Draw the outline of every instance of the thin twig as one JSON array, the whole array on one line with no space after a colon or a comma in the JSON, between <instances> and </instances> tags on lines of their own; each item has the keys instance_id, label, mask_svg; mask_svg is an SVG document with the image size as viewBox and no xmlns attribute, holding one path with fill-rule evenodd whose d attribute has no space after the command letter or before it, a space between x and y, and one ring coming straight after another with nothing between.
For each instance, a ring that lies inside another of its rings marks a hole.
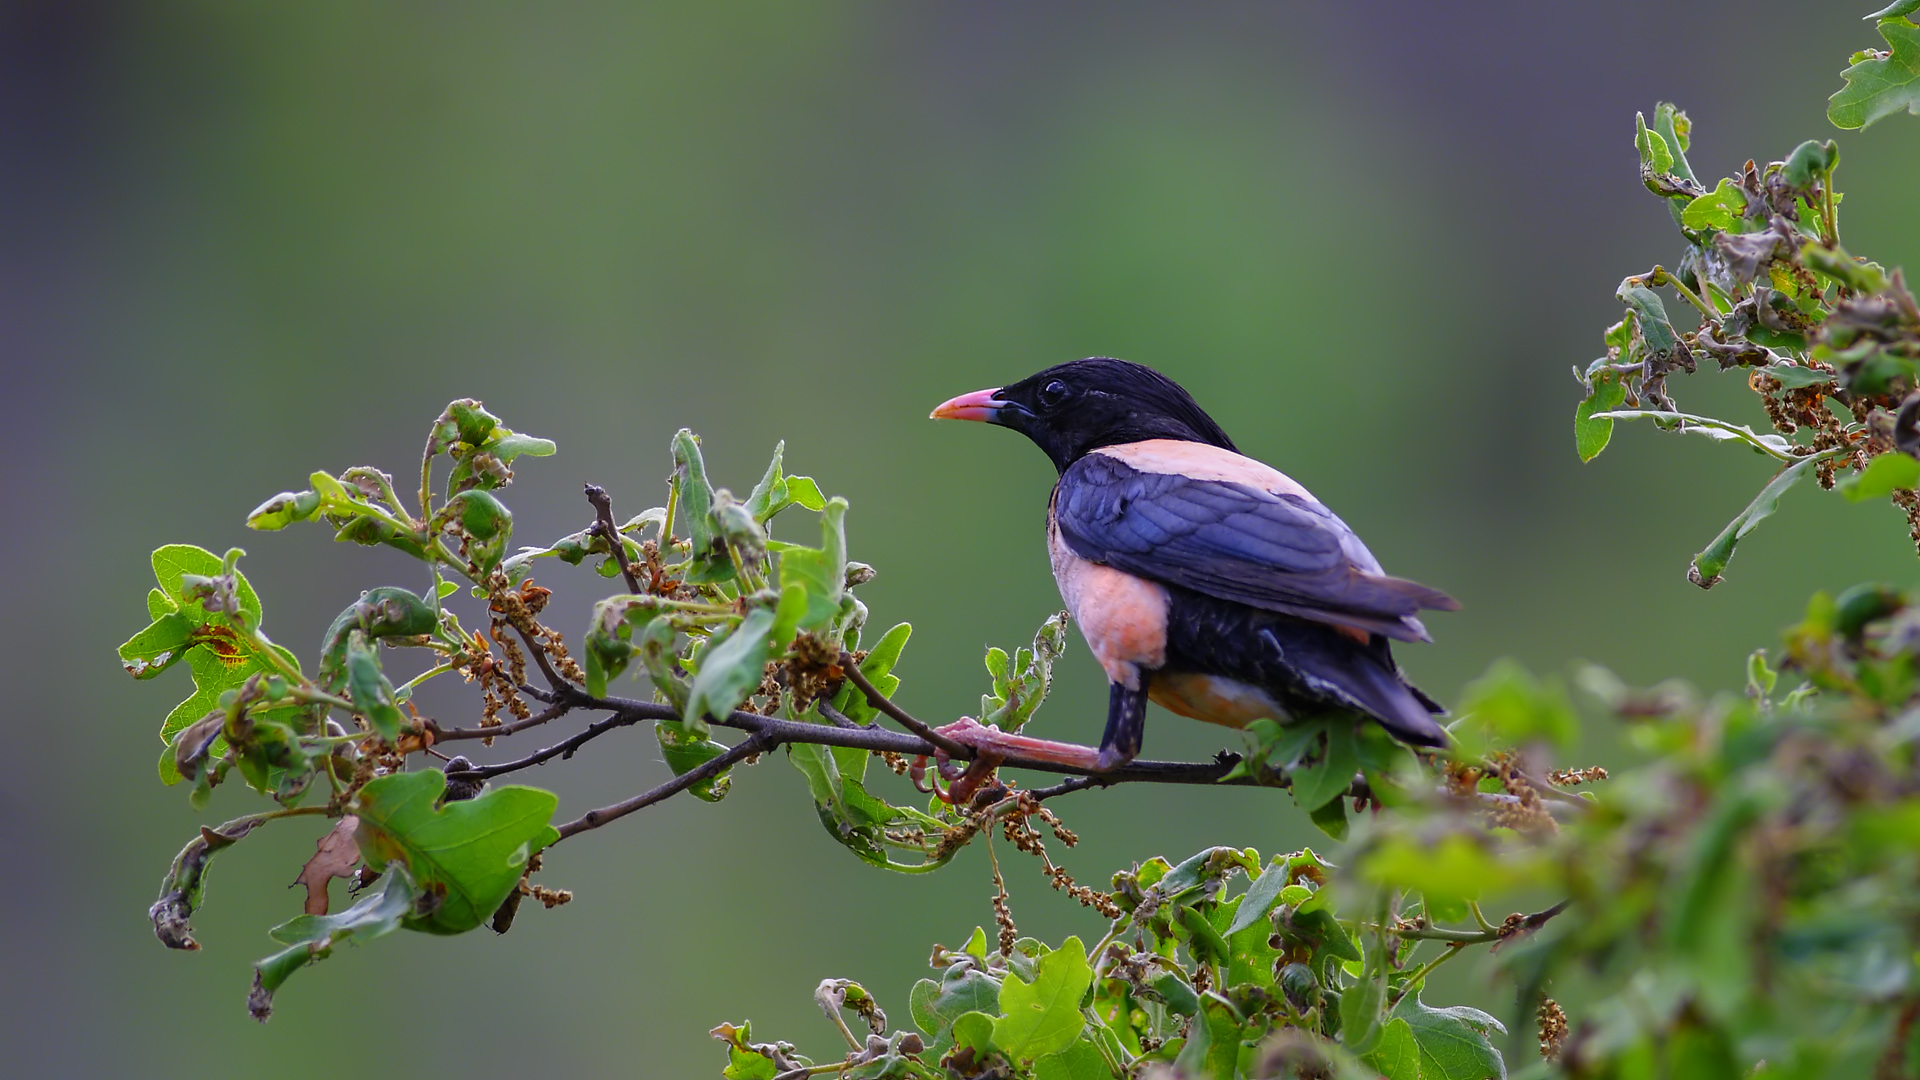
<instances>
[{"instance_id":1,"label":"thin twig","mask_svg":"<svg viewBox=\"0 0 1920 1080\"><path fill-rule=\"evenodd\" d=\"M866 697L871 706L892 718L926 742L938 747L952 757L973 758L972 751L949 737L933 729L895 704L878 690L862 673L850 653L842 651L839 661L847 676Z\"/></svg>"},{"instance_id":2,"label":"thin twig","mask_svg":"<svg viewBox=\"0 0 1920 1080\"><path fill-rule=\"evenodd\" d=\"M1572 901L1564 900L1549 908L1523 917L1510 930L1506 924L1493 926L1481 931L1460 931L1431 926L1417 929L1392 929L1394 935L1411 940L1433 940L1458 945L1466 945L1496 942L1536 930L1566 909Z\"/></svg>"},{"instance_id":3,"label":"thin twig","mask_svg":"<svg viewBox=\"0 0 1920 1080\"><path fill-rule=\"evenodd\" d=\"M613 555L631 593L639 594L642 590L641 583L631 567L624 548L624 541L613 516L610 497L603 487L589 483L585 487L585 496L594 508L597 516L596 524L589 529L589 533L601 535L607 539Z\"/></svg>"},{"instance_id":4,"label":"thin twig","mask_svg":"<svg viewBox=\"0 0 1920 1080\"><path fill-rule=\"evenodd\" d=\"M572 705L564 701L553 705L539 713L524 719L493 727L442 729L428 721L435 743L451 741L509 736L520 731L547 723L564 715L572 709Z\"/></svg>"},{"instance_id":5,"label":"thin twig","mask_svg":"<svg viewBox=\"0 0 1920 1080\"><path fill-rule=\"evenodd\" d=\"M544 650L534 637L516 625L514 629L526 644L536 663L555 692L556 700L563 698L571 691L575 689L572 684L558 675L551 665Z\"/></svg>"},{"instance_id":6,"label":"thin twig","mask_svg":"<svg viewBox=\"0 0 1920 1080\"><path fill-rule=\"evenodd\" d=\"M748 757L771 750L778 745L779 739L764 733L756 733L721 755L648 791L616 804L590 811L581 817L560 827L556 843L579 833L591 830L670 797L702 781L712 778Z\"/></svg>"},{"instance_id":7,"label":"thin twig","mask_svg":"<svg viewBox=\"0 0 1920 1080\"><path fill-rule=\"evenodd\" d=\"M485 780L541 764L556 757L570 758L574 752L591 740L614 729L631 725L651 718L623 712L615 714L593 724L578 734L523 758L491 766L478 766L465 770L447 773L450 779L457 776L464 779Z\"/></svg>"},{"instance_id":8,"label":"thin twig","mask_svg":"<svg viewBox=\"0 0 1920 1080\"><path fill-rule=\"evenodd\" d=\"M833 725L841 728L871 730L874 725L863 725L854 721L840 712L825 701L821 701L816 704L817 711Z\"/></svg>"}]
</instances>

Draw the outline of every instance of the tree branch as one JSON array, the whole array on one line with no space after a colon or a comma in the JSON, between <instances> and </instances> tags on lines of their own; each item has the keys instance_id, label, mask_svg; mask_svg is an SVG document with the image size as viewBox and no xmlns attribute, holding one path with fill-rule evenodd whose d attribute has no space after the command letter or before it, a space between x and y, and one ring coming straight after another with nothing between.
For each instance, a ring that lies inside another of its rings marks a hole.
<instances>
[{"instance_id":1,"label":"tree branch","mask_svg":"<svg viewBox=\"0 0 1920 1080\"><path fill-rule=\"evenodd\" d=\"M756 733L721 755L648 791L616 804L594 810L559 828L556 843L579 833L591 830L670 797L702 781L713 777L748 757L772 749L778 740Z\"/></svg>"},{"instance_id":2,"label":"tree branch","mask_svg":"<svg viewBox=\"0 0 1920 1080\"><path fill-rule=\"evenodd\" d=\"M631 593L638 594L642 592L641 583L629 563L622 538L612 512L610 496L603 487L589 483L585 487L585 496L596 511L597 521L588 531L590 535L600 535L606 538L614 558Z\"/></svg>"},{"instance_id":3,"label":"tree branch","mask_svg":"<svg viewBox=\"0 0 1920 1080\"><path fill-rule=\"evenodd\" d=\"M944 751L951 757L971 759L973 755L971 749L936 731L895 704L878 690L860 670L850 653L843 651L840 657L840 663L848 678L865 696L871 706L897 721L923 740Z\"/></svg>"},{"instance_id":4,"label":"tree branch","mask_svg":"<svg viewBox=\"0 0 1920 1080\"><path fill-rule=\"evenodd\" d=\"M593 724L578 734L523 758L491 766L477 766L466 770L448 771L449 780L458 778L482 781L541 764L555 757L570 758L579 747L609 731L651 718L636 713L620 712ZM502 729L477 729L483 732L492 731L497 733ZM521 722L529 725L540 717ZM554 706L563 713L567 706Z\"/></svg>"},{"instance_id":5,"label":"tree branch","mask_svg":"<svg viewBox=\"0 0 1920 1080\"><path fill-rule=\"evenodd\" d=\"M1459 946L1497 942L1535 931L1570 906L1571 900L1564 900L1549 908L1529 915L1513 915L1501 924L1482 931L1459 931L1431 926L1417 929L1390 929L1395 936L1415 940L1433 940Z\"/></svg>"},{"instance_id":6,"label":"tree branch","mask_svg":"<svg viewBox=\"0 0 1920 1080\"><path fill-rule=\"evenodd\" d=\"M541 712L525 719L493 727L443 729L430 720L427 722L436 744L441 742L509 736L523 730L547 723L568 713L573 707L571 703L560 701Z\"/></svg>"},{"instance_id":7,"label":"tree branch","mask_svg":"<svg viewBox=\"0 0 1920 1080\"><path fill-rule=\"evenodd\" d=\"M571 683L559 676L552 666L544 650L536 639L520 627L515 626L514 630L525 643L533 658L554 691L553 697L549 698L543 695L535 695L542 700L558 701L563 700L576 689Z\"/></svg>"}]
</instances>

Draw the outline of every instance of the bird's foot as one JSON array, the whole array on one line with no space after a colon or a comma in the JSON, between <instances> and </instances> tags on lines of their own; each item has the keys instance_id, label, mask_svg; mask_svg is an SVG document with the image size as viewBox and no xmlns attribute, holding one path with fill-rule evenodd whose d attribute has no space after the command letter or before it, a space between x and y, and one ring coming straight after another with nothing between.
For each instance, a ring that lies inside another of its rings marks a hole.
<instances>
[{"instance_id":1,"label":"bird's foot","mask_svg":"<svg viewBox=\"0 0 1920 1080\"><path fill-rule=\"evenodd\" d=\"M919 790L933 792L949 803L964 803L992 777L994 770L1008 758L1047 762L1092 772L1104 772L1122 763L1132 755L1121 756L1115 749L1100 750L1076 744L1040 739L1002 731L994 726L980 724L971 718L964 718L938 729L941 734L976 751L975 759L963 770L950 761L944 750L934 752L937 774L952 786L943 793L936 779L930 787L924 786L926 757L917 758L909 772Z\"/></svg>"},{"instance_id":2,"label":"bird's foot","mask_svg":"<svg viewBox=\"0 0 1920 1080\"><path fill-rule=\"evenodd\" d=\"M970 802L976 793L993 778L1003 756L994 753L990 745L981 745L979 733L998 730L978 724L973 718L963 717L959 721L936 729L939 733L975 750L975 757L963 767L953 762L945 749L936 748L932 756L935 762L935 777L929 780L926 773L927 755L916 757L909 768L909 775L917 790L931 793L951 805L964 805ZM942 788L940 779L947 781L948 787Z\"/></svg>"}]
</instances>

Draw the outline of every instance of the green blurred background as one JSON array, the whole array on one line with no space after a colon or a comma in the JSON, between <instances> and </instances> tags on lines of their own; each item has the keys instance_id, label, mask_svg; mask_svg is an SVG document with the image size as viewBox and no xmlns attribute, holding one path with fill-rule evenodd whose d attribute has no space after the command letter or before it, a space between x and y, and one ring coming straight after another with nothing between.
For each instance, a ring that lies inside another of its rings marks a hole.
<instances>
[{"instance_id":1,"label":"green blurred background","mask_svg":"<svg viewBox=\"0 0 1920 1080\"><path fill-rule=\"evenodd\" d=\"M744 490L781 437L791 466L850 498L853 554L881 570L864 592L877 624L914 620L903 698L926 717L970 712L983 686L982 645L1017 645L1056 604L1040 534L1050 470L1013 434L923 419L937 400L1087 354L1157 365L1186 384L1245 448L1306 482L1360 531L1391 570L1449 589L1464 602L1404 664L1444 700L1501 654L1550 672L1588 656L1645 682L1675 674L1724 688L1816 589L1913 576L1914 556L1896 512L1799 490L1743 548L1725 584L1706 594L1684 582L1685 562L1766 480L1766 462L1729 447L1628 426L1591 467L1572 456L1570 366L1597 355L1618 279L1679 253L1665 211L1636 183L1632 114L1669 97L1695 118L1695 168L1712 177L1832 132L1822 111L1849 51L1878 43L1847 5L1778 2L1446 5L781 4L524 8L454 4L16 3L0 14L0 411L14 452L6 474L5 768L0 770L0 1035L9 1072L44 1075L716 1075L720 1056L705 1029L741 1017L827 1057L837 1040L809 999L821 977L860 978L900 1018L929 948L991 920L983 852L925 879L868 870L819 831L798 773L776 757L741 775L724 804L673 803L556 850L543 879L578 893L571 907L525 912L509 937L392 938L297 976L263 1028L242 1005L267 927L298 910L290 882L320 826L279 825L220 858L197 926L203 953L166 952L144 918L165 864L196 827L251 807L236 783L201 814L154 780L158 720L186 692L185 674L139 685L120 674L112 648L142 624L148 550L167 541L244 547L274 635L310 656L325 623L365 586L418 581L399 554L333 545L323 529L247 534L244 513L313 470L371 463L404 474L443 403L466 394L562 450L517 470L518 540L545 541L586 524L581 481L604 483L629 511L659 501L674 428L700 430L716 480ZM1091 883L1136 859L1223 842L1286 850L1317 837L1285 798L1262 792L1122 789L1077 796L1061 810L1087 841L1064 862ZM1920 256L1920 125L1899 117L1841 140L1849 243L1890 265ZM638 730L525 779L557 788L567 817L660 780L655 742ZM1044 733L1095 738L1105 689L1077 637ZM1010 884L1023 931L1054 938L1100 927L1016 862ZM1682 405L1761 423L1738 379L1703 373L1676 386ZM1231 736L1163 715L1149 727L1150 756L1206 756ZM556 622L575 640L603 580L555 566ZM472 717L456 686L423 699L444 718Z\"/></svg>"}]
</instances>

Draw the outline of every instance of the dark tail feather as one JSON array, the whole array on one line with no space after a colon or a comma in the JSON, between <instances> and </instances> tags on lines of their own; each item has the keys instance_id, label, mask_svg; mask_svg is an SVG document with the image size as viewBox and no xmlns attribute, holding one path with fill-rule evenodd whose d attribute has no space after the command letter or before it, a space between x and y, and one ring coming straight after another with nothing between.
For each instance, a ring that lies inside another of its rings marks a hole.
<instances>
[{"instance_id":1,"label":"dark tail feather","mask_svg":"<svg viewBox=\"0 0 1920 1080\"><path fill-rule=\"evenodd\" d=\"M1277 622L1260 631L1276 657L1313 691L1371 716L1399 740L1419 746L1445 747L1449 737L1431 715L1444 710L1405 681L1392 658L1385 638L1376 637L1364 645L1319 625L1301 623L1290 626Z\"/></svg>"},{"instance_id":2,"label":"dark tail feather","mask_svg":"<svg viewBox=\"0 0 1920 1080\"><path fill-rule=\"evenodd\" d=\"M1392 681L1380 680L1375 701L1368 702L1371 712L1386 730L1402 741L1417 745L1438 748L1448 745L1448 735L1433 718L1427 706L1430 700L1396 677L1390 677Z\"/></svg>"}]
</instances>

